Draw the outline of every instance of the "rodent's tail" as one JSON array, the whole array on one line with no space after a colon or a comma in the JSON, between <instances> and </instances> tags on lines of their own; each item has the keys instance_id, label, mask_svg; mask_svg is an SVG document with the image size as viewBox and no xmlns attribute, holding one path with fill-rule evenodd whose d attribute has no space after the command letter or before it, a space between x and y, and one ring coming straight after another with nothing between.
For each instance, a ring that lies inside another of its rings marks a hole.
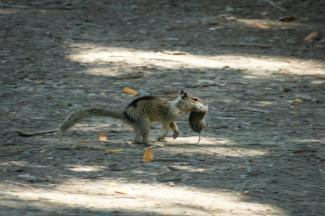
<instances>
[{"instance_id":1,"label":"rodent's tail","mask_svg":"<svg viewBox=\"0 0 325 216\"><path fill-rule=\"evenodd\" d=\"M57 129L55 129L43 131L30 132L18 131L16 132L21 136L31 136L44 134L60 132L63 132L68 129L81 120L89 116L105 116L112 117L120 119L123 119L124 117L123 113L121 112L105 110L106 109L92 108L88 108L90 109L86 109L80 110L69 115Z\"/></svg>"}]
</instances>

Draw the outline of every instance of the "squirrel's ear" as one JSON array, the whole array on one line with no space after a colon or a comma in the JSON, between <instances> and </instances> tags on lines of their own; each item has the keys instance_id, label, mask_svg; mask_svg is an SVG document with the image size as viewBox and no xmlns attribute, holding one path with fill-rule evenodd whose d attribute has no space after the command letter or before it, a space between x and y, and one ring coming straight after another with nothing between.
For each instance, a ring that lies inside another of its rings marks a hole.
<instances>
[{"instance_id":1,"label":"squirrel's ear","mask_svg":"<svg viewBox=\"0 0 325 216\"><path fill-rule=\"evenodd\" d=\"M179 94L182 95L185 93L184 90L180 90Z\"/></svg>"}]
</instances>

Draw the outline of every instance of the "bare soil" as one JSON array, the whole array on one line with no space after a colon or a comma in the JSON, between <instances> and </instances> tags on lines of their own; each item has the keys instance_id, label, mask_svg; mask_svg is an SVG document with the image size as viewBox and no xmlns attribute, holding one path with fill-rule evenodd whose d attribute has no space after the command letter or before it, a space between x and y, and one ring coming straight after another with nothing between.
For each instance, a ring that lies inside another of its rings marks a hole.
<instances>
[{"instance_id":1,"label":"bare soil","mask_svg":"<svg viewBox=\"0 0 325 216\"><path fill-rule=\"evenodd\" d=\"M44 215L162 215L288 215L293 216L324 215L325 208L325 3L320 0L295 1L291 0L174 1L124 0L119 1L101 0L94 1L69 0L2 0L0 4L0 95L0 215L10 216L27 215L33 216ZM14 132L18 129L33 131L55 128L72 112L81 108L97 107L120 110L135 97L120 92L127 85L145 94L155 94L173 98L178 90L183 89L207 100L209 104L208 128L203 132L201 143L197 145L198 135L189 129L187 115L178 122L182 134L175 140L169 138L166 143L155 142L160 126L153 125L150 135L155 159L147 163L142 162L144 146L132 144L133 135L131 129L118 120L110 118L89 118L62 134L53 134L31 137L20 137ZM97 138L102 131L108 134L108 141L101 141Z\"/></svg>"}]
</instances>

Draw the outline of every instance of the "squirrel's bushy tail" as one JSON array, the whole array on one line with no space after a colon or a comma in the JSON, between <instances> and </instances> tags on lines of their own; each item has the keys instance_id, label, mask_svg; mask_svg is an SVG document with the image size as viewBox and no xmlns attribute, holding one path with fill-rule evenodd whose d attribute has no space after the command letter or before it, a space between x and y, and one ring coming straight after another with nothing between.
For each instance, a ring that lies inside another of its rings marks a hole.
<instances>
[{"instance_id":1,"label":"squirrel's bushy tail","mask_svg":"<svg viewBox=\"0 0 325 216\"><path fill-rule=\"evenodd\" d=\"M106 109L92 108L88 108L90 109L86 109L80 110L69 115L58 128L50 130L42 131L31 132L17 131L17 133L21 136L31 136L44 134L60 132L63 132L68 129L81 120L89 116L103 116L112 117L120 119L123 119L123 113L121 112L105 110Z\"/></svg>"},{"instance_id":2,"label":"squirrel's bushy tail","mask_svg":"<svg viewBox=\"0 0 325 216\"><path fill-rule=\"evenodd\" d=\"M59 132L59 130L57 129L51 129L53 130L38 131L34 132L20 131L15 131L19 134L18 135L26 137L38 135L53 133Z\"/></svg>"},{"instance_id":3,"label":"squirrel's bushy tail","mask_svg":"<svg viewBox=\"0 0 325 216\"><path fill-rule=\"evenodd\" d=\"M86 109L75 112L68 116L61 125L58 130L61 132L62 132L68 129L78 122L82 119L91 116L103 116L112 117L120 119L122 119L123 115L121 111L121 113L115 111L111 111L103 109L95 108L88 108L90 109Z\"/></svg>"}]
</instances>

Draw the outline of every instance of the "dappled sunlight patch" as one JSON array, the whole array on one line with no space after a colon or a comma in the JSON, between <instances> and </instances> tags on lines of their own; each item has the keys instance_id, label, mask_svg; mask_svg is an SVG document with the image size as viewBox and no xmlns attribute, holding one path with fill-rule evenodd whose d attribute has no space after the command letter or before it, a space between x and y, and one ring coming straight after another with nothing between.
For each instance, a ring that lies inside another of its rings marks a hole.
<instances>
[{"instance_id":1,"label":"dappled sunlight patch","mask_svg":"<svg viewBox=\"0 0 325 216\"><path fill-rule=\"evenodd\" d=\"M200 144L197 145L217 145L232 144L233 142L232 140L225 138L219 138L205 137L202 134ZM197 136L190 136L186 137L178 137L177 139L167 138L168 141L174 145L180 145L193 144L197 144L198 142L199 137Z\"/></svg>"},{"instance_id":2,"label":"dappled sunlight patch","mask_svg":"<svg viewBox=\"0 0 325 216\"><path fill-rule=\"evenodd\" d=\"M260 149L254 148L255 149L246 148L243 144L243 148L237 146L239 145L234 146L235 142L229 139L223 138L214 138L201 136L201 143L197 145L198 137L193 136L189 137L180 137L173 141L169 137L168 141L170 148L163 149L171 154L181 154L185 153L190 154L200 154L215 155L235 157L256 156L262 156L268 154L268 151L264 149Z\"/></svg>"},{"instance_id":3,"label":"dappled sunlight patch","mask_svg":"<svg viewBox=\"0 0 325 216\"><path fill-rule=\"evenodd\" d=\"M221 147L213 146L208 146L199 144L199 145L194 147L193 145L187 148L183 147L186 149L173 147L163 150L168 152L171 154L202 154L219 156L226 157L224 156L231 157L246 157L263 156L268 154L267 150L258 149L254 149L234 147L228 146L230 147L225 147L219 146Z\"/></svg>"},{"instance_id":4,"label":"dappled sunlight patch","mask_svg":"<svg viewBox=\"0 0 325 216\"><path fill-rule=\"evenodd\" d=\"M271 101L262 100L260 101L256 101L256 103L257 105L262 107L266 107L274 105L275 102Z\"/></svg>"},{"instance_id":5,"label":"dappled sunlight patch","mask_svg":"<svg viewBox=\"0 0 325 216\"><path fill-rule=\"evenodd\" d=\"M246 74L242 76L244 77L243 78L250 80L253 80L260 79L260 77L255 75Z\"/></svg>"},{"instance_id":6,"label":"dappled sunlight patch","mask_svg":"<svg viewBox=\"0 0 325 216\"><path fill-rule=\"evenodd\" d=\"M243 26L250 27L250 28L265 29L265 30L272 29L287 29L301 27L311 27L306 24L301 23L292 21L293 22L283 22L275 20L261 19L250 19L240 18L236 18L236 22Z\"/></svg>"},{"instance_id":7,"label":"dappled sunlight patch","mask_svg":"<svg viewBox=\"0 0 325 216\"><path fill-rule=\"evenodd\" d=\"M42 206L42 208L53 208L53 206L63 206L73 208L100 210L126 211L162 214L165 215L213 215L220 212L224 215L259 215L263 212L267 212L268 215L284 215L281 209L271 205L249 202L246 201L246 196L241 194L216 190L205 190L200 188L183 186L171 186L163 184L154 183L150 184L146 183L130 183L112 179L91 181L74 179L67 181L53 189L26 187L10 186L2 184L0 188L5 187L9 189L2 195L14 197L17 202L22 201L27 201L29 206Z\"/></svg>"},{"instance_id":8,"label":"dappled sunlight patch","mask_svg":"<svg viewBox=\"0 0 325 216\"><path fill-rule=\"evenodd\" d=\"M325 80L324 82L325 78L325 75L322 79L323 80L315 80L311 81L311 84L316 85L321 85L325 84Z\"/></svg>"},{"instance_id":9,"label":"dappled sunlight patch","mask_svg":"<svg viewBox=\"0 0 325 216\"><path fill-rule=\"evenodd\" d=\"M41 165L37 163L35 163L24 161L18 161L12 160L14 161L8 160L2 160L4 161L0 161L0 170L3 169L3 171L9 169L14 170L18 172L22 171L26 168L47 168L50 166L46 165Z\"/></svg>"},{"instance_id":10,"label":"dappled sunlight patch","mask_svg":"<svg viewBox=\"0 0 325 216\"><path fill-rule=\"evenodd\" d=\"M325 137L323 138L318 138L320 139L315 138L305 139L295 139L291 140L295 143L299 143L310 144L325 144Z\"/></svg>"},{"instance_id":11,"label":"dappled sunlight patch","mask_svg":"<svg viewBox=\"0 0 325 216\"><path fill-rule=\"evenodd\" d=\"M95 165L69 165L68 164L67 169L74 172L98 172L102 171L106 168L105 166Z\"/></svg>"},{"instance_id":12,"label":"dappled sunlight patch","mask_svg":"<svg viewBox=\"0 0 325 216\"><path fill-rule=\"evenodd\" d=\"M176 165L171 165L168 167L170 170L174 170L188 173L205 173L209 170L208 169L201 167L194 167L190 165L180 164L174 164Z\"/></svg>"},{"instance_id":13,"label":"dappled sunlight patch","mask_svg":"<svg viewBox=\"0 0 325 216\"><path fill-rule=\"evenodd\" d=\"M28 162L24 161L13 161L10 160L6 161L0 161L0 166L19 166L23 167L24 166L28 166Z\"/></svg>"},{"instance_id":14,"label":"dappled sunlight patch","mask_svg":"<svg viewBox=\"0 0 325 216\"><path fill-rule=\"evenodd\" d=\"M66 58L73 61L88 65L87 73L95 75L108 75L110 76L119 74L121 71L115 64L132 67L147 65L163 68L177 69L192 68L223 69L227 68L235 70L240 70L249 71L249 74L253 75L257 78L272 76L272 73L304 75L321 74L325 74L325 65L323 62L315 60L305 60L297 58L260 56L250 55L195 55L187 53L183 55L175 55L164 52L159 52L140 50L128 48L118 48L100 47L93 44L92 48L77 50L72 49L70 53ZM146 70L146 74L154 71ZM114 68L109 66L111 64L116 66ZM108 65L103 69L101 65Z\"/></svg>"},{"instance_id":15,"label":"dappled sunlight patch","mask_svg":"<svg viewBox=\"0 0 325 216\"><path fill-rule=\"evenodd\" d=\"M239 148L235 147L219 147L221 148L216 148L209 150L209 151L214 153L218 155L233 157L249 157L260 156L264 156L268 154L268 152L267 150L257 149Z\"/></svg>"}]
</instances>

